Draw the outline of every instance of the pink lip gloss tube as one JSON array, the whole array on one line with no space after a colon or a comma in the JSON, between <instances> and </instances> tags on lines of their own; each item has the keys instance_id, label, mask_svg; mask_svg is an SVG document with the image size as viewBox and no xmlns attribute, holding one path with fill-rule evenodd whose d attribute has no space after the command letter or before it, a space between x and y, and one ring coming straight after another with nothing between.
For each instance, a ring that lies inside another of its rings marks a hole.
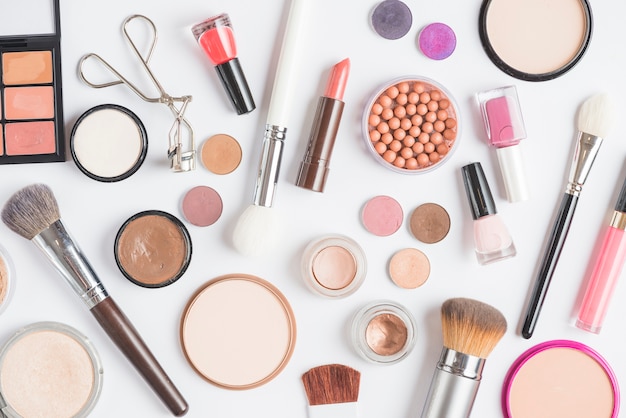
<instances>
[{"instance_id":1,"label":"pink lip gloss tube","mask_svg":"<svg viewBox=\"0 0 626 418\"><path fill-rule=\"evenodd\" d=\"M626 259L626 179L625 179L618 198L612 218L603 239L597 256L594 262L591 275L587 281L587 286L578 315L576 326L583 330L599 334L611 299Z\"/></svg>"},{"instance_id":2,"label":"pink lip gloss tube","mask_svg":"<svg viewBox=\"0 0 626 418\"><path fill-rule=\"evenodd\" d=\"M480 107L485 131L489 145L495 148L508 201L513 202L525 201L530 197L525 172L521 148L521 141L526 138L526 132L515 86L507 86L478 93L476 96Z\"/></svg>"}]
</instances>

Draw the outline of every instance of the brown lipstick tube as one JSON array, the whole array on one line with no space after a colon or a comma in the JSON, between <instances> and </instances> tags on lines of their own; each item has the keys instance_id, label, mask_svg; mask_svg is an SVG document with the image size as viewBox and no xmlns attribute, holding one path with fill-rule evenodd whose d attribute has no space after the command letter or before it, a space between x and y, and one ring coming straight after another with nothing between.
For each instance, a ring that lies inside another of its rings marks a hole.
<instances>
[{"instance_id":1,"label":"brown lipstick tube","mask_svg":"<svg viewBox=\"0 0 626 418\"><path fill-rule=\"evenodd\" d=\"M297 186L318 192L323 192L330 167L330 161L344 106L344 102L340 100L323 96L319 99L315 117L310 134L306 151L303 159L301 163L296 183Z\"/></svg>"}]
</instances>

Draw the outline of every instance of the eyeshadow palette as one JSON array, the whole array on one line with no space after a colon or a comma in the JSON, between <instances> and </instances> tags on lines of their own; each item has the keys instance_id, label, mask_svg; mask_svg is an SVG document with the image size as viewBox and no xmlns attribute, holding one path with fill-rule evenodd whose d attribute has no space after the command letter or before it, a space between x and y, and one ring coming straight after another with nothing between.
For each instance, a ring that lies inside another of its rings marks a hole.
<instances>
[{"instance_id":1,"label":"eyeshadow palette","mask_svg":"<svg viewBox=\"0 0 626 418\"><path fill-rule=\"evenodd\" d=\"M2 35L0 39L0 164L19 163L52 162L65 161L65 152L63 119L60 44L59 0L51 0L54 14L54 31L49 34L23 35Z\"/></svg>"}]
</instances>

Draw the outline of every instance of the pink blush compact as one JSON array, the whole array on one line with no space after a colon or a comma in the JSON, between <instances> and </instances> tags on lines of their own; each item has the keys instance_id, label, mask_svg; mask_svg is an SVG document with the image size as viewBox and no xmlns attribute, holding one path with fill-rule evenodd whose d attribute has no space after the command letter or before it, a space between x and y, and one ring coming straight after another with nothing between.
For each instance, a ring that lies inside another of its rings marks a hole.
<instances>
[{"instance_id":1,"label":"pink blush compact","mask_svg":"<svg viewBox=\"0 0 626 418\"><path fill-rule=\"evenodd\" d=\"M503 390L503 415L508 418L538 418L560 416L571 418L587 418L592 416L617 418L619 413L619 389L616 377L609 365L597 352L582 343L566 340L556 340L543 343L529 349L518 358L507 373Z\"/></svg>"}]
</instances>

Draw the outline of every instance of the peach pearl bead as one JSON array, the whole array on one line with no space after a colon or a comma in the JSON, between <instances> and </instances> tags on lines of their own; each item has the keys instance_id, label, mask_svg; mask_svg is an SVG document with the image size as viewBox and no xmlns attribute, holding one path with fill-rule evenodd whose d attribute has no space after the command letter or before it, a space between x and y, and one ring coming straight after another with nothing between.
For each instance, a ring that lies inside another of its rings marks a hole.
<instances>
[{"instance_id":1,"label":"peach pearl bead","mask_svg":"<svg viewBox=\"0 0 626 418\"><path fill-rule=\"evenodd\" d=\"M394 140L389 144L388 149L397 153L398 152L402 149L402 143L398 140Z\"/></svg>"},{"instance_id":2,"label":"peach pearl bead","mask_svg":"<svg viewBox=\"0 0 626 418\"><path fill-rule=\"evenodd\" d=\"M437 132L443 132L445 129L445 122L441 120L436 120L433 124L434 130Z\"/></svg>"},{"instance_id":3,"label":"peach pearl bead","mask_svg":"<svg viewBox=\"0 0 626 418\"><path fill-rule=\"evenodd\" d=\"M394 99L398 96L399 92L399 90L396 86L392 86L388 88L386 92L388 96L392 99Z\"/></svg>"},{"instance_id":4,"label":"peach pearl bead","mask_svg":"<svg viewBox=\"0 0 626 418\"><path fill-rule=\"evenodd\" d=\"M417 138L421 133L421 129L418 127L420 126L412 126L409 130L409 135L415 138Z\"/></svg>"},{"instance_id":5,"label":"peach pearl bead","mask_svg":"<svg viewBox=\"0 0 626 418\"><path fill-rule=\"evenodd\" d=\"M422 132L417 138L420 143L425 144L429 142L430 138L428 133Z\"/></svg>"},{"instance_id":6,"label":"peach pearl bead","mask_svg":"<svg viewBox=\"0 0 626 418\"><path fill-rule=\"evenodd\" d=\"M427 113L428 113L428 109L427 106L423 103L421 103L417 105L416 110L417 114L423 116Z\"/></svg>"},{"instance_id":7,"label":"peach pearl bead","mask_svg":"<svg viewBox=\"0 0 626 418\"><path fill-rule=\"evenodd\" d=\"M406 131L409 131L413 125L411 122L412 121L408 118L404 118L402 119L401 120L400 127Z\"/></svg>"},{"instance_id":8,"label":"peach pearl bead","mask_svg":"<svg viewBox=\"0 0 626 418\"><path fill-rule=\"evenodd\" d=\"M399 119L396 117L392 117L388 122L389 128L392 130L398 129L400 126L400 119Z\"/></svg>"},{"instance_id":9,"label":"peach pearl bead","mask_svg":"<svg viewBox=\"0 0 626 418\"><path fill-rule=\"evenodd\" d=\"M375 114L371 114L368 121L369 125L374 126L378 125L379 124L381 120L380 116L379 116Z\"/></svg>"},{"instance_id":10,"label":"peach pearl bead","mask_svg":"<svg viewBox=\"0 0 626 418\"><path fill-rule=\"evenodd\" d=\"M408 95L408 102L412 104L417 104L419 101L419 94L416 92L410 92Z\"/></svg>"},{"instance_id":11,"label":"peach pearl bead","mask_svg":"<svg viewBox=\"0 0 626 418\"><path fill-rule=\"evenodd\" d=\"M416 159L414 158L410 158L406 160L405 164L405 168L412 170L416 169L418 168L418 164Z\"/></svg>"},{"instance_id":12,"label":"peach pearl bead","mask_svg":"<svg viewBox=\"0 0 626 418\"><path fill-rule=\"evenodd\" d=\"M396 154L394 151L388 150L382 154L383 159L388 162L391 163L395 160L396 156Z\"/></svg>"},{"instance_id":13,"label":"peach pearl bead","mask_svg":"<svg viewBox=\"0 0 626 418\"><path fill-rule=\"evenodd\" d=\"M370 136L369 134L370 139L372 142L376 142L380 140L381 139L381 135L380 132L374 129L370 131Z\"/></svg>"},{"instance_id":14,"label":"peach pearl bead","mask_svg":"<svg viewBox=\"0 0 626 418\"><path fill-rule=\"evenodd\" d=\"M395 116L399 118L402 118L406 116L406 108L403 106L397 106L393 111Z\"/></svg>"},{"instance_id":15,"label":"peach pearl bead","mask_svg":"<svg viewBox=\"0 0 626 418\"><path fill-rule=\"evenodd\" d=\"M396 101L398 105L404 106L408 101L407 95L403 93L401 93L396 97Z\"/></svg>"},{"instance_id":16,"label":"peach pearl bead","mask_svg":"<svg viewBox=\"0 0 626 418\"><path fill-rule=\"evenodd\" d=\"M389 126L386 122L382 122L378 124L376 128L381 134L385 134L385 133L389 132Z\"/></svg>"},{"instance_id":17,"label":"peach pearl bead","mask_svg":"<svg viewBox=\"0 0 626 418\"><path fill-rule=\"evenodd\" d=\"M372 106L371 113L373 113L375 115L380 115L383 109L383 107L380 103L376 103Z\"/></svg>"},{"instance_id":18,"label":"peach pearl bead","mask_svg":"<svg viewBox=\"0 0 626 418\"><path fill-rule=\"evenodd\" d=\"M399 168L404 168L405 164L405 159L400 156L397 156L393 163L394 165L395 166Z\"/></svg>"},{"instance_id":19,"label":"peach pearl bead","mask_svg":"<svg viewBox=\"0 0 626 418\"><path fill-rule=\"evenodd\" d=\"M431 99L435 101L439 101L442 97L442 95L440 91L436 90L432 90L430 93L431 97Z\"/></svg>"},{"instance_id":20,"label":"peach pearl bead","mask_svg":"<svg viewBox=\"0 0 626 418\"><path fill-rule=\"evenodd\" d=\"M430 102L431 98L430 94L428 92L424 92L420 94L420 102L426 104L429 102Z\"/></svg>"},{"instance_id":21,"label":"peach pearl bead","mask_svg":"<svg viewBox=\"0 0 626 418\"><path fill-rule=\"evenodd\" d=\"M416 142L415 138L409 135L406 135L402 142L404 146L409 148L413 146Z\"/></svg>"},{"instance_id":22,"label":"peach pearl bead","mask_svg":"<svg viewBox=\"0 0 626 418\"><path fill-rule=\"evenodd\" d=\"M424 152L424 145L420 142L415 142L413 146L411 147L412 151L416 154L420 154Z\"/></svg>"},{"instance_id":23,"label":"peach pearl bead","mask_svg":"<svg viewBox=\"0 0 626 418\"><path fill-rule=\"evenodd\" d=\"M413 150L409 147L404 147L400 152L400 154L403 158L408 159L412 157L413 157Z\"/></svg>"},{"instance_id":24,"label":"peach pearl bead","mask_svg":"<svg viewBox=\"0 0 626 418\"><path fill-rule=\"evenodd\" d=\"M378 154L382 155L387 149L387 147L384 143L380 142L376 142L374 145L374 148Z\"/></svg>"},{"instance_id":25,"label":"peach pearl bead","mask_svg":"<svg viewBox=\"0 0 626 418\"><path fill-rule=\"evenodd\" d=\"M430 136L430 142L434 144L434 145L438 145L442 143L443 141L443 137L441 133L437 132L433 132Z\"/></svg>"},{"instance_id":26,"label":"peach pearl bead","mask_svg":"<svg viewBox=\"0 0 626 418\"><path fill-rule=\"evenodd\" d=\"M415 115L415 114L417 111L417 107L416 105L412 103L408 103L405 107L407 116L408 115Z\"/></svg>"},{"instance_id":27,"label":"peach pearl bead","mask_svg":"<svg viewBox=\"0 0 626 418\"><path fill-rule=\"evenodd\" d=\"M428 154L422 153L417 156L417 162L420 167L424 167L428 165L430 161Z\"/></svg>"},{"instance_id":28,"label":"peach pearl bead","mask_svg":"<svg viewBox=\"0 0 626 418\"><path fill-rule=\"evenodd\" d=\"M402 141L406 136L407 135L405 130L401 129L396 129L393 133L394 139Z\"/></svg>"},{"instance_id":29,"label":"peach pearl bead","mask_svg":"<svg viewBox=\"0 0 626 418\"><path fill-rule=\"evenodd\" d=\"M435 145L431 142L429 142L424 144L424 152L429 154L435 151Z\"/></svg>"},{"instance_id":30,"label":"peach pearl bead","mask_svg":"<svg viewBox=\"0 0 626 418\"><path fill-rule=\"evenodd\" d=\"M382 95L378 100L380 105L384 108L388 107L392 104L393 100L388 96L386 95Z\"/></svg>"},{"instance_id":31,"label":"peach pearl bead","mask_svg":"<svg viewBox=\"0 0 626 418\"><path fill-rule=\"evenodd\" d=\"M390 144L393 140L393 136L391 133L387 132L387 133L381 135L380 141L384 144L386 145Z\"/></svg>"},{"instance_id":32,"label":"peach pearl bead","mask_svg":"<svg viewBox=\"0 0 626 418\"><path fill-rule=\"evenodd\" d=\"M385 108L381 113L381 117L382 119L387 121L391 119L394 115L393 110L390 108Z\"/></svg>"},{"instance_id":33,"label":"peach pearl bead","mask_svg":"<svg viewBox=\"0 0 626 418\"><path fill-rule=\"evenodd\" d=\"M410 87L408 82L402 82L398 84L397 87L400 93L405 94L409 92L410 91Z\"/></svg>"}]
</instances>

